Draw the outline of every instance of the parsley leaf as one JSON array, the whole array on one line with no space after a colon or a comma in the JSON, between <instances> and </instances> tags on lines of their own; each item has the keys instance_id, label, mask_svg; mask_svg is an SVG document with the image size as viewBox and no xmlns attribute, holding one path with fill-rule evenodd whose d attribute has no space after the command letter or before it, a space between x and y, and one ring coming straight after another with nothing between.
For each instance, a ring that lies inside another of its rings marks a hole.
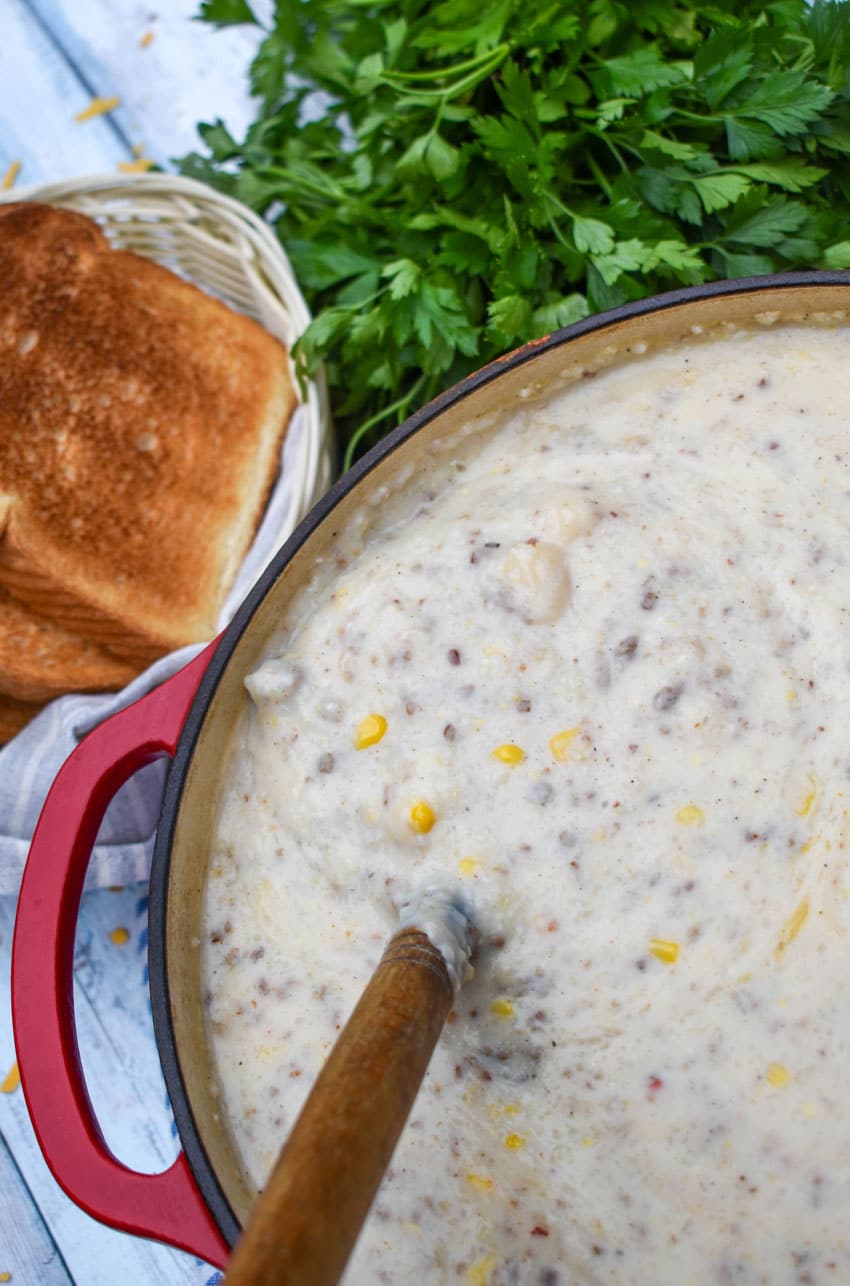
<instances>
[{"instance_id":1,"label":"parsley leaf","mask_svg":"<svg viewBox=\"0 0 850 1286\"><path fill-rule=\"evenodd\" d=\"M774 72L763 79L751 96L729 114L734 118L748 118L766 125L778 136L800 134L829 104L835 95L827 86L809 80L804 72L782 71Z\"/></svg>"},{"instance_id":2,"label":"parsley leaf","mask_svg":"<svg viewBox=\"0 0 850 1286\"><path fill-rule=\"evenodd\" d=\"M752 68L754 48L752 38L735 27L723 27L711 35L694 55L694 79L701 85L702 95L712 111L716 110L736 87L749 76Z\"/></svg>"},{"instance_id":3,"label":"parsley leaf","mask_svg":"<svg viewBox=\"0 0 850 1286\"><path fill-rule=\"evenodd\" d=\"M608 59L600 72L591 75L591 82L597 84L609 95L636 97L647 94L660 87L674 85L687 78L687 69L682 65L666 61L654 47L636 49L633 53Z\"/></svg>"},{"instance_id":4,"label":"parsley leaf","mask_svg":"<svg viewBox=\"0 0 850 1286\"><path fill-rule=\"evenodd\" d=\"M850 241L845 241L828 247L823 254L820 266L826 269L850 269Z\"/></svg>"},{"instance_id":5,"label":"parsley leaf","mask_svg":"<svg viewBox=\"0 0 850 1286\"><path fill-rule=\"evenodd\" d=\"M731 216L727 219L722 240L744 245L762 247L768 249L783 237L798 232L809 216L804 205L782 197L765 198L763 193L754 193L754 199L740 201Z\"/></svg>"},{"instance_id":6,"label":"parsley leaf","mask_svg":"<svg viewBox=\"0 0 850 1286\"><path fill-rule=\"evenodd\" d=\"M692 179L693 186L706 212L710 214L732 204L750 188L750 181L742 174L714 174Z\"/></svg>"},{"instance_id":7,"label":"parsley leaf","mask_svg":"<svg viewBox=\"0 0 850 1286\"><path fill-rule=\"evenodd\" d=\"M613 250L615 239L612 228L606 223L596 219L577 217L573 220L572 231L576 249L583 253L598 254L606 254Z\"/></svg>"},{"instance_id":8,"label":"parsley leaf","mask_svg":"<svg viewBox=\"0 0 850 1286\"><path fill-rule=\"evenodd\" d=\"M771 162L739 165L734 168L737 174L782 188L787 191L797 193L820 182L829 173L828 169L808 165L803 157L792 156Z\"/></svg>"},{"instance_id":9,"label":"parsley leaf","mask_svg":"<svg viewBox=\"0 0 850 1286\"><path fill-rule=\"evenodd\" d=\"M256 18L245 0L202 0L201 9L198 17L202 20L210 22L219 27L243 24L256 24Z\"/></svg>"},{"instance_id":10,"label":"parsley leaf","mask_svg":"<svg viewBox=\"0 0 850 1286\"><path fill-rule=\"evenodd\" d=\"M241 141L220 120L199 126L199 149L181 160L181 170L237 197L270 219L291 260L314 317L295 348L302 370L326 366L335 423L346 445L346 461L438 391L514 345L606 308L682 284L810 266L850 268L850 1L841 0L633 0L386 0L265 0L272 17L247 77L258 115ZM200 18L217 26L256 21L251 0L202 0Z\"/></svg>"}]
</instances>

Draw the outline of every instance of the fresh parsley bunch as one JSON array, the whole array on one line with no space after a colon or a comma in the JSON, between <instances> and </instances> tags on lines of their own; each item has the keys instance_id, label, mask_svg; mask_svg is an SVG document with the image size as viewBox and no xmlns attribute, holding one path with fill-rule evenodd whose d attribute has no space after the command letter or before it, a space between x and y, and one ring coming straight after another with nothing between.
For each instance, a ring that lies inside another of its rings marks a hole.
<instances>
[{"instance_id":1,"label":"fresh parsley bunch","mask_svg":"<svg viewBox=\"0 0 850 1286\"><path fill-rule=\"evenodd\" d=\"M272 219L315 316L297 348L308 371L326 362L335 421L347 445L346 460L444 387L511 347L597 311L679 285L801 267L850 267L850 9L845 2L631 0L277 0L273 21L249 73L261 110L241 144L219 122L198 127L209 154L184 157L182 170L232 194ZM205 0L201 17L216 24L256 21L245 0Z\"/></svg>"}]
</instances>

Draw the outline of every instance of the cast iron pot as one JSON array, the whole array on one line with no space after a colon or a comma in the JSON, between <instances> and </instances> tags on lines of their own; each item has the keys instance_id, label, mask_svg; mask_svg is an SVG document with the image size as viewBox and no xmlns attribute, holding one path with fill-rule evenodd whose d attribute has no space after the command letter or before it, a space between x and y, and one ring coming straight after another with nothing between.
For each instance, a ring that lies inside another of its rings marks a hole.
<instances>
[{"instance_id":1,"label":"cast iron pot","mask_svg":"<svg viewBox=\"0 0 850 1286\"><path fill-rule=\"evenodd\" d=\"M566 370L580 374L599 370L640 341L655 346L724 324L763 325L782 320L800 321L850 309L850 273L809 273L724 282L674 292L599 315L521 348L466 379L412 416L341 479L293 534L224 633L172 679L92 732L65 763L49 793L33 840L20 892L13 949L12 1001L17 1053L26 1101L47 1163L65 1192L92 1216L116 1228L161 1240L222 1267L253 1201L212 1096L209 1054L205 1042L197 944L210 835L231 738L244 698L243 680L259 661L289 597L308 580L315 558L330 553L337 532L372 487L387 484L425 458L441 434L547 389ZM154 1176L131 1172L110 1153L93 1113L80 1064L72 999L74 933L85 873L99 825L112 795L137 768L161 756L173 756L160 819L151 878L149 967L155 1033L183 1150L169 1170Z\"/></svg>"}]
</instances>

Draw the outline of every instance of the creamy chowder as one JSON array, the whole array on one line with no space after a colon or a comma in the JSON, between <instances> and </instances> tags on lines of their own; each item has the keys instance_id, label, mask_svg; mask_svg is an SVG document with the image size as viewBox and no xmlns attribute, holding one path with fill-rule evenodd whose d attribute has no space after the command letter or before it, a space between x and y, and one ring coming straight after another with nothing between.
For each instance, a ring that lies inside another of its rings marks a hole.
<instances>
[{"instance_id":1,"label":"creamy chowder","mask_svg":"<svg viewBox=\"0 0 850 1286\"><path fill-rule=\"evenodd\" d=\"M850 911L847 864L847 799L850 788L850 331L787 325L700 339L628 360L543 400L518 401L503 422L464 436L398 493L373 495L336 559L295 602L265 662L251 677L218 822L206 893L201 969L220 1101L246 1172L259 1189L322 1063L397 925L400 906L425 885L457 886L474 905L483 935L472 978L462 990L347 1273L345 1282L563 1283L810 1283L850 1281Z\"/></svg>"}]
</instances>

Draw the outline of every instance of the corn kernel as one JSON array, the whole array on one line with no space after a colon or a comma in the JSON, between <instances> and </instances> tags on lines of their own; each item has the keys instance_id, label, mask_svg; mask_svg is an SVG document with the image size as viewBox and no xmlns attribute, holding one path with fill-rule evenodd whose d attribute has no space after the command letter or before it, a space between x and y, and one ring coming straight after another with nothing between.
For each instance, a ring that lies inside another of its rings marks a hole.
<instances>
[{"instance_id":1,"label":"corn kernel","mask_svg":"<svg viewBox=\"0 0 850 1286\"><path fill-rule=\"evenodd\" d=\"M701 825L705 819L704 811L696 805L691 804L681 807L676 815L676 820L679 824L688 826L695 825Z\"/></svg>"},{"instance_id":2,"label":"corn kernel","mask_svg":"<svg viewBox=\"0 0 850 1286\"><path fill-rule=\"evenodd\" d=\"M787 1086L791 1079L791 1075L787 1068L782 1064L778 1063L772 1063L768 1066L766 1077L769 1083L776 1088L783 1088Z\"/></svg>"},{"instance_id":3,"label":"corn kernel","mask_svg":"<svg viewBox=\"0 0 850 1286\"><path fill-rule=\"evenodd\" d=\"M679 945L677 942L654 938L649 941L649 952L662 962L666 964L672 964L677 961L679 953Z\"/></svg>"},{"instance_id":4,"label":"corn kernel","mask_svg":"<svg viewBox=\"0 0 850 1286\"><path fill-rule=\"evenodd\" d=\"M505 1146L511 1150L519 1150L525 1147L525 1137L515 1133L510 1133L505 1139Z\"/></svg>"},{"instance_id":5,"label":"corn kernel","mask_svg":"<svg viewBox=\"0 0 850 1286\"><path fill-rule=\"evenodd\" d=\"M504 1105L503 1110L504 1115L511 1116L518 1114L520 1111L520 1107L518 1104L511 1103Z\"/></svg>"},{"instance_id":6,"label":"corn kernel","mask_svg":"<svg viewBox=\"0 0 850 1286\"><path fill-rule=\"evenodd\" d=\"M411 829L418 834L428 833L434 826L436 819L436 814L427 802L419 801L413 805L410 813L409 822Z\"/></svg>"},{"instance_id":7,"label":"corn kernel","mask_svg":"<svg viewBox=\"0 0 850 1286\"><path fill-rule=\"evenodd\" d=\"M571 756L571 745L578 736L580 731L580 727L572 727L555 734L550 740L549 745L552 753L556 760L563 762L569 760Z\"/></svg>"},{"instance_id":8,"label":"corn kernel","mask_svg":"<svg viewBox=\"0 0 850 1286\"><path fill-rule=\"evenodd\" d=\"M387 730L387 721L381 714L370 714L359 723L355 739L355 749L360 750L373 746L382 740Z\"/></svg>"},{"instance_id":9,"label":"corn kernel","mask_svg":"<svg viewBox=\"0 0 850 1286\"><path fill-rule=\"evenodd\" d=\"M493 750L492 757L507 765L514 766L523 762L526 757L525 752L517 745L513 743L505 743Z\"/></svg>"},{"instance_id":10,"label":"corn kernel","mask_svg":"<svg viewBox=\"0 0 850 1286\"><path fill-rule=\"evenodd\" d=\"M20 1084L20 1076L17 1062L15 1062L0 1085L0 1092L8 1094L17 1090Z\"/></svg>"},{"instance_id":11,"label":"corn kernel","mask_svg":"<svg viewBox=\"0 0 850 1286\"><path fill-rule=\"evenodd\" d=\"M800 902L783 927L774 955L778 960L797 935L808 917L809 907L809 900L806 895Z\"/></svg>"},{"instance_id":12,"label":"corn kernel","mask_svg":"<svg viewBox=\"0 0 850 1286\"><path fill-rule=\"evenodd\" d=\"M495 1015L502 1018L507 1018L513 1016L514 1012L514 1007L510 1000L503 998L496 998L490 1004L490 1011Z\"/></svg>"},{"instance_id":13,"label":"corn kernel","mask_svg":"<svg viewBox=\"0 0 850 1286\"><path fill-rule=\"evenodd\" d=\"M474 1286L488 1286L492 1275L500 1262L498 1256L490 1254L477 1261L466 1270L466 1280Z\"/></svg>"},{"instance_id":14,"label":"corn kernel","mask_svg":"<svg viewBox=\"0 0 850 1286\"><path fill-rule=\"evenodd\" d=\"M460 860L458 864L458 871L461 877L466 878L472 877L480 866L480 862L475 857L467 857Z\"/></svg>"},{"instance_id":15,"label":"corn kernel","mask_svg":"<svg viewBox=\"0 0 850 1286\"><path fill-rule=\"evenodd\" d=\"M129 931L124 926L120 926L112 930L109 936L112 943L118 946L123 946L129 941L130 935Z\"/></svg>"},{"instance_id":16,"label":"corn kernel","mask_svg":"<svg viewBox=\"0 0 850 1286\"><path fill-rule=\"evenodd\" d=\"M494 1185L491 1178L471 1173L467 1175L467 1182L473 1187L481 1191L491 1191Z\"/></svg>"},{"instance_id":17,"label":"corn kernel","mask_svg":"<svg viewBox=\"0 0 850 1286\"><path fill-rule=\"evenodd\" d=\"M807 816L810 812L814 804L817 794L817 784L816 780L811 774L807 774L809 785L809 790L803 796L799 805L793 808L794 813L799 816Z\"/></svg>"},{"instance_id":18,"label":"corn kernel","mask_svg":"<svg viewBox=\"0 0 850 1286\"><path fill-rule=\"evenodd\" d=\"M581 1146L584 1148L591 1148L595 1146L596 1142L595 1138L591 1136L587 1136L581 1140Z\"/></svg>"}]
</instances>

